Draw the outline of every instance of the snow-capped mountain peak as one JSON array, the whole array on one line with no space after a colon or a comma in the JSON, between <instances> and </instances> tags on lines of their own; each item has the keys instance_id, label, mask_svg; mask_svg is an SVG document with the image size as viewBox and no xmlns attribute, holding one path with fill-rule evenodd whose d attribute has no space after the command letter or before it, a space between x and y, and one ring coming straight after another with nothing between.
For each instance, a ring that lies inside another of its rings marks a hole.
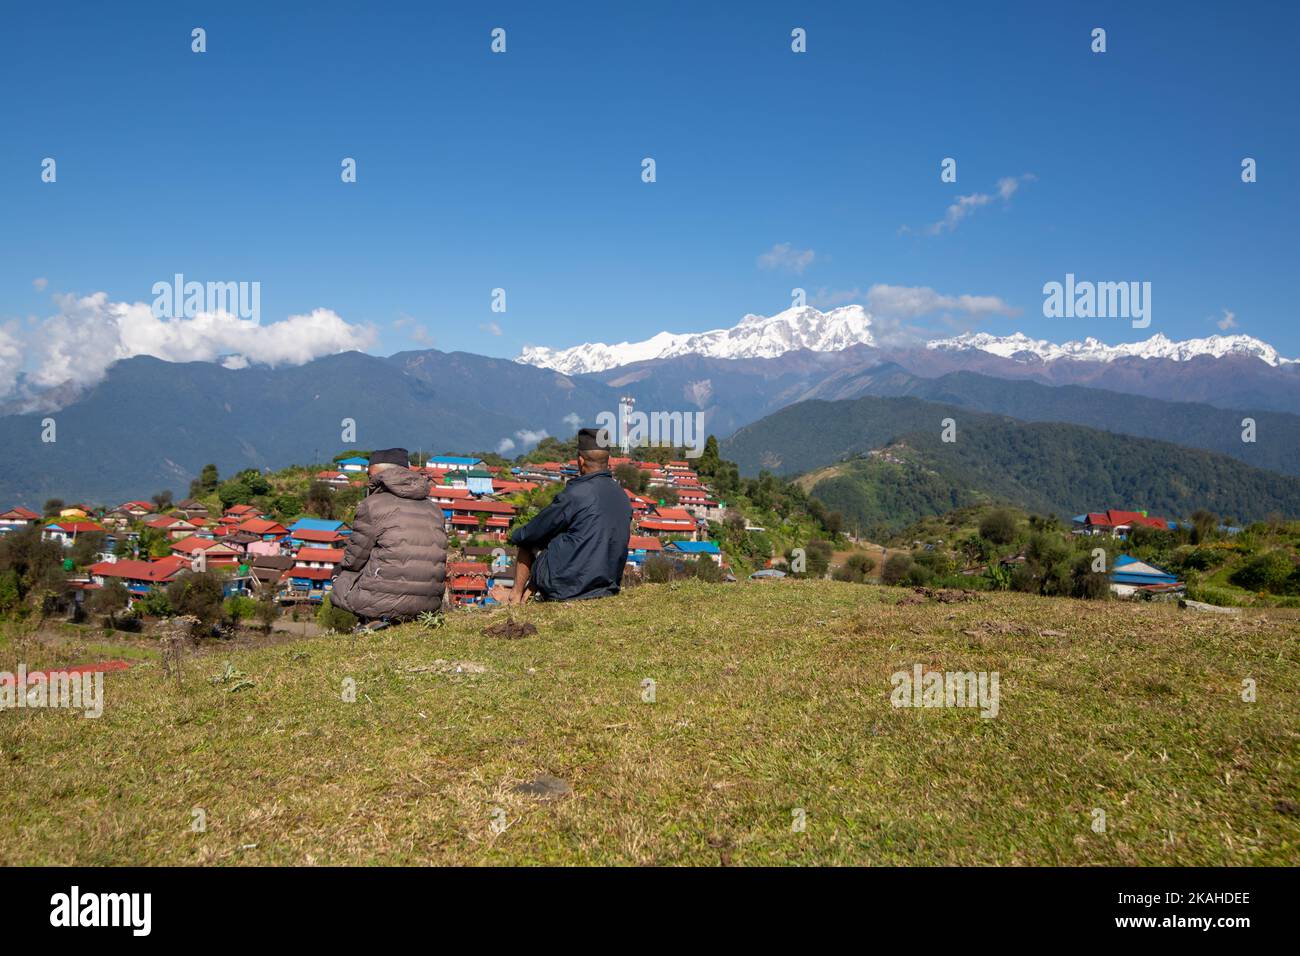
<instances>
[{"instance_id":1,"label":"snow-capped mountain peak","mask_svg":"<svg viewBox=\"0 0 1300 956\"><path fill-rule=\"evenodd\" d=\"M969 332L953 337L929 342L926 348L953 351L981 351L1019 361L1038 361L1047 362L1063 359L1104 362L1126 357L1186 361L1201 356L1220 358L1231 355L1242 355L1256 358L1272 366L1295 364L1300 360L1282 357L1273 346L1253 337L1244 335L1215 335L1204 338L1175 341L1160 333L1142 341L1111 346L1093 337L1057 344L1045 340L1033 339L1019 332L1006 336Z\"/></svg>"},{"instance_id":2,"label":"snow-capped mountain peak","mask_svg":"<svg viewBox=\"0 0 1300 956\"><path fill-rule=\"evenodd\" d=\"M870 314L860 305L849 305L822 312L810 306L794 307L771 316L748 314L734 327L699 333L660 333L641 342L625 342L613 345L592 343L559 350L542 347L526 347L515 361L571 374L600 371L640 361L691 354L720 358L775 357L794 350L839 351L854 345L873 345Z\"/></svg>"},{"instance_id":3,"label":"snow-capped mountain peak","mask_svg":"<svg viewBox=\"0 0 1300 956\"><path fill-rule=\"evenodd\" d=\"M727 359L776 357L800 349L832 353L855 345L880 346L872 333L873 317L863 306L854 304L823 312L811 306L794 307L771 316L747 314L734 327L698 333L661 333L642 341L613 344L591 343L564 349L526 347L515 361L571 374L595 372L647 360L692 354ZM1102 363L1124 358L1187 361L1197 357L1249 356L1275 367L1300 363L1300 359L1283 358L1272 345L1247 335L1220 335L1177 341L1160 332L1143 341L1110 345L1093 337L1058 344L1017 332L1003 337L983 332L968 332L927 342L927 349L961 352L981 351L1023 363L1050 362L1063 359Z\"/></svg>"}]
</instances>

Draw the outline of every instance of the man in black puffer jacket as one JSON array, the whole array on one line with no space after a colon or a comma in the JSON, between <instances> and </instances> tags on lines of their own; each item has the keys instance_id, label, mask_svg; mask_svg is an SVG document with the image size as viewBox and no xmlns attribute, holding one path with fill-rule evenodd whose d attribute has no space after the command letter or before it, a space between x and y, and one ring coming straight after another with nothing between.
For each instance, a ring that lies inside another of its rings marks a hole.
<instances>
[{"instance_id":1,"label":"man in black puffer jacket","mask_svg":"<svg viewBox=\"0 0 1300 956\"><path fill-rule=\"evenodd\" d=\"M546 600L568 601L618 594L627 558L632 512L626 492L609 471L609 453L596 429L581 429L578 434L578 463L580 475L570 480L564 490L526 526L514 530L509 542L518 547L516 577L513 590L498 586L493 596L504 603L517 604L526 601L534 592Z\"/></svg>"},{"instance_id":2,"label":"man in black puffer jacket","mask_svg":"<svg viewBox=\"0 0 1300 956\"><path fill-rule=\"evenodd\" d=\"M331 603L358 616L364 622L380 620L390 622L412 619L425 611L436 612L441 608L446 571L447 543L443 513L429 498L431 480L408 469L409 455L405 449L388 449L372 453L369 466L369 496L357 506L353 529L333 585Z\"/></svg>"}]
</instances>

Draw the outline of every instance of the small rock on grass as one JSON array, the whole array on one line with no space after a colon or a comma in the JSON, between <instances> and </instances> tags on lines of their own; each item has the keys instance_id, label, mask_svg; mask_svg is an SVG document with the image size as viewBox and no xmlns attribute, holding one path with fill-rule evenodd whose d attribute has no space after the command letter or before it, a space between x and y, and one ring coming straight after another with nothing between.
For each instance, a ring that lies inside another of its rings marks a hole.
<instances>
[{"instance_id":1,"label":"small rock on grass","mask_svg":"<svg viewBox=\"0 0 1300 956\"><path fill-rule=\"evenodd\" d=\"M530 622L516 622L511 618L497 624L486 627L483 632L487 636L499 637L512 640L519 639L537 634L538 630L536 626Z\"/></svg>"},{"instance_id":2,"label":"small rock on grass","mask_svg":"<svg viewBox=\"0 0 1300 956\"><path fill-rule=\"evenodd\" d=\"M541 774L532 780L521 783L512 788L514 792L538 797L545 800L553 800L572 795L574 788L566 781L550 774Z\"/></svg>"}]
</instances>

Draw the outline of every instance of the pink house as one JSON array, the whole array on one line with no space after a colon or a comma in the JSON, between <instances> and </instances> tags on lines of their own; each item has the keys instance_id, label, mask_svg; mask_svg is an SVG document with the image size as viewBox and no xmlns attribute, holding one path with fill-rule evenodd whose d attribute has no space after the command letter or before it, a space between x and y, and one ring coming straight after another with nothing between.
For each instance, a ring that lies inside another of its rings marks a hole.
<instances>
[{"instance_id":1,"label":"pink house","mask_svg":"<svg viewBox=\"0 0 1300 956\"><path fill-rule=\"evenodd\" d=\"M280 541L275 541L258 540L247 543L246 552L250 557L255 556L278 556L281 552Z\"/></svg>"}]
</instances>

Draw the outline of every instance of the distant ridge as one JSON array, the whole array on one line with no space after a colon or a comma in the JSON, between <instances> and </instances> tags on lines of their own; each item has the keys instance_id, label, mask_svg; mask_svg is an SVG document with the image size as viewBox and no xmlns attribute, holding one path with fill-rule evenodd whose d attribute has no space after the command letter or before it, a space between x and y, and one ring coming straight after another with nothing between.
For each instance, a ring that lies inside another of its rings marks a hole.
<instances>
[{"instance_id":1,"label":"distant ridge","mask_svg":"<svg viewBox=\"0 0 1300 956\"><path fill-rule=\"evenodd\" d=\"M920 517L981 501L1001 501L1064 518L1094 507L1145 509L1172 518L1184 518L1201 507L1245 522L1278 513L1289 518L1300 516L1300 478L1271 473L1220 454L1058 422L1027 422L913 398L863 398L830 402L815 400L794 404L742 429L721 444L721 452L751 476L764 468L785 477L835 466L834 471L821 476L808 490L847 516L855 527L900 527ZM956 441L942 441L943 421L950 418L956 422Z\"/></svg>"}]
</instances>

